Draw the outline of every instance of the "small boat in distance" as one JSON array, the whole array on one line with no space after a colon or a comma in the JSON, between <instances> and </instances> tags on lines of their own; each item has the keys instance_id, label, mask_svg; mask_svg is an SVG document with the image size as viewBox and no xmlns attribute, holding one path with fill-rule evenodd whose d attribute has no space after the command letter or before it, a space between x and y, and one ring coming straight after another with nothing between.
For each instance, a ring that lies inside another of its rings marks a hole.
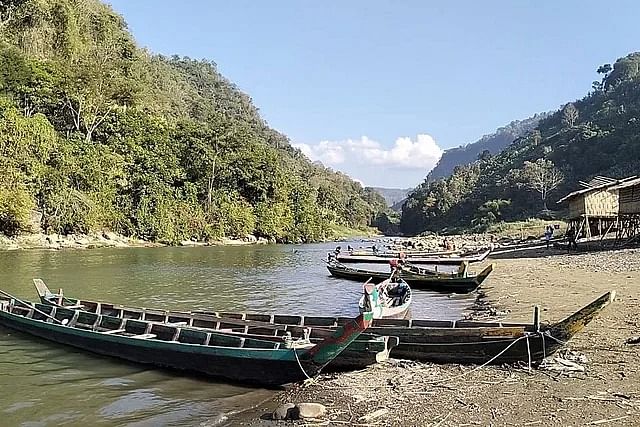
<instances>
[{"instance_id":1,"label":"small boat in distance","mask_svg":"<svg viewBox=\"0 0 640 427\"><path fill-rule=\"evenodd\" d=\"M404 260L413 264L453 264L457 265L463 262L473 263L483 261L490 253L492 249L488 249L478 252L446 255L424 256L415 256L405 255ZM339 252L341 253L330 253L329 260L333 258L342 263L389 263L390 256L374 255L355 255Z\"/></svg>"},{"instance_id":2,"label":"small boat in distance","mask_svg":"<svg viewBox=\"0 0 640 427\"><path fill-rule=\"evenodd\" d=\"M0 290L0 325L17 331L103 355L115 357L135 362L199 373L236 382L274 386L300 381L316 374L337 356L371 324L372 313L362 313L356 318L337 329L329 336L317 344L304 340L274 342L267 340L231 336L187 326L170 325L151 321L127 319L83 311L78 308L58 307L48 304L24 302Z\"/></svg>"},{"instance_id":3,"label":"small boat in distance","mask_svg":"<svg viewBox=\"0 0 640 427\"><path fill-rule=\"evenodd\" d=\"M411 301L411 289L405 281L398 277L397 273L394 271L391 276L378 284L370 283L368 280L363 286L363 295L359 302L359 307L361 312L373 312L373 319L403 319L407 316Z\"/></svg>"},{"instance_id":4,"label":"small boat in distance","mask_svg":"<svg viewBox=\"0 0 640 427\"><path fill-rule=\"evenodd\" d=\"M399 274L401 278L405 281L414 289L426 289L440 292L457 293L468 293L473 291L480 286L493 270L493 264L489 265L477 275L468 276L466 268L467 264L463 263L458 271L452 273L438 272L432 270L428 270L409 264L405 264L400 267ZM372 283L379 283L388 278L388 273L384 272L362 269L353 268L337 262L328 262L327 268L332 276L345 279L359 281L370 279Z\"/></svg>"}]
</instances>

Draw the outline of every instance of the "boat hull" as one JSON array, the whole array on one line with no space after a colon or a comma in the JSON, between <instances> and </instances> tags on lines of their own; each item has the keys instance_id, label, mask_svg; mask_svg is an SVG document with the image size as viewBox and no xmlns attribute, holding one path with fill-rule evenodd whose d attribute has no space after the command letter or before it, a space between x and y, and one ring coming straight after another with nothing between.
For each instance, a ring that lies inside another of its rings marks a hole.
<instances>
[{"instance_id":1,"label":"boat hull","mask_svg":"<svg viewBox=\"0 0 640 427\"><path fill-rule=\"evenodd\" d=\"M421 289L430 290L447 293L468 293L472 292L478 288L482 282L477 276L469 277L460 277L440 275L419 276L408 272L402 271L400 277L408 283L414 289ZM389 273L362 270L358 269L344 268L327 264L327 268L332 276L355 281L365 281L370 279L374 283L380 283L388 278Z\"/></svg>"},{"instance_id":2,"label":"boat hull","mask_svg":"<svg viewBox=\"0 0 640 427\"><path fill-rule=\"evenodd\" d=\"M475 364L538 361L554 352L581 330L608 305L614 300L615 292L610 291L565 319L553 324L535 324L484 322L460 320L459 321L416 319L397 320L391 319L378 319L373 321L373 325L367 329L367 333L393 337L398 337L399 343L391 348L390 357L444 363ZM221 323L227 319L258 327L265 325L278 326L295 330L311 326L316 333L334 329L350 319L343 317L280 315L253 313L219 312L211 311L198 313L217 318ZM171 312L164 311L161 315L166 319L170 318Z\"/></svg>"},{"instance_id":3,"label":"boat hull","mask_svg":"<svg viewBox=\"0 0 640 427\"><path fill-rule=\"evenodd\" d=\"M474 263L475 262L480 262L487 258L491 250L488 250L481 253L471 255L449 256L441 256L417 257L406 256L405 260L413 264L429 264L436 265L440 264L445 265L458 265L464 262ZM371 255L352 255L339 253L335 256L336 260L342 263L389 263L391 258L387 256Z\"/></svg>"},{"instance_id":4,"label":"boat hull","mask_svg":"<svg viewBox=\"0 0 640 427\"><path fill-rule=\"evenodd\" d=\"M138 339L136 343L130 338L113 335L109 335L67 327L50 323L45 323L2 312L0 312L0 325L21 332L60 344L66 345L102 355L114 357L128 361L202 374L235 382L273 386L304 380L306 377L297 361L285 358L270 350L223 349L214 347L206 348L180 343ZM319 372L320 367L305 362L303 370L311 377Z\"/></svg>"}]
</instances>

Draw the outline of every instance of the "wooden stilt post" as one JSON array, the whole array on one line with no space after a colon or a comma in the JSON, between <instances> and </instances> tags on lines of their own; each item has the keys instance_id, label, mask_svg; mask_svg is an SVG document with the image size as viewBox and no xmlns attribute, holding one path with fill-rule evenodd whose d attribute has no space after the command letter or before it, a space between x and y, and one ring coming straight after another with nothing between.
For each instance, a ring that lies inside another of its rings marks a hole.
<instances>
[{"instance_id":1,"label":"wooden stilt post","mask_svg":"<svg viewBox=\"0 0 640 427\"><path fill-rule=\"evenodd\" d=\"M533 325L536 332L539 332L540 330L540 307L536 305L535 307L534 305L534 310Z\"/></svg>"}]
</instances>

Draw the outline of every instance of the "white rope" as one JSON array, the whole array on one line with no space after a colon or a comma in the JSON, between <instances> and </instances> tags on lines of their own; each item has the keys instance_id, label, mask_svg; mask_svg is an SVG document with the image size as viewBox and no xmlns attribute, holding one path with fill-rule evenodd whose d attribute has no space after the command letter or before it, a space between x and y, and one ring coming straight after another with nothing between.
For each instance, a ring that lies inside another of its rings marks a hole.
<instances>
[{"instance_id":1,"label":"white rope","mask_svg":"<svg viewBox=\"0 0 640 427\"><path fill-rule=\"evenodd\" d=\"M478 370L488 365L495 360L505 353L510 348L518 342L523 339L528 339L528 334L518 338L515 340L499 353L493 357L483 364L478 366L475 368L462 374L455 376L435 381L427 382L427 384L435 384L447 381L451 381L465 376Z\"/></svg>"},{"instance_id":2,"label":"white rope","mask_svg":"<svg viewBox=\"0 0 640 427\"><path fill-rule=\"evenodd\" d=\"M292 348L293 351L297 362L302 372L308 380L312 380L312 378L307 374L302 365L298 356L295 345Z\"/></svg>"},{"instance_id":3,"label":"white rope","mask_svg":"<svg viewBox=\"0 0 640 427\"><path fill-rule=\"evenodd\" d=\"M471 370L455 376L434 381L426 382L426 384L437 384L442 382L455 380L463 377L481 369L490 364L504 354L513 346L522 339L526 339L528 358L528 370L532 371L532 357L529 340L531 335L540 335L542 340L543 360L546 359L546 352L545 335L557 342L564 345L568 343L552 336L548 330L543 332L527 333L523 336L518 338L512 342L499 353L484 363ZM313 381L321 386L326 387L318 382L307 374L303 367L299 358L295 347L292 347L297 362L302 372L308 380Z\"/></svg>"}]
</instances>

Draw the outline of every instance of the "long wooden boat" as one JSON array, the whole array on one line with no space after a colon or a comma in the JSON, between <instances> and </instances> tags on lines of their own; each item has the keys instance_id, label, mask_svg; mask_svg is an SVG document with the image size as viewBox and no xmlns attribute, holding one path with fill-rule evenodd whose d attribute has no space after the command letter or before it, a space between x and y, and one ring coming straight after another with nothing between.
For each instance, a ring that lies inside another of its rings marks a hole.
<instances>
[{"instance_id":1,"label":"long wooden boat","mask_svg":"<svg viewBox=\"0 0 640 427\"><path fill-rule=\"evenodd\" d=\"M371 324L372 313L364 313L333 331L331 335L316 344L303 340L282 340L278 342L256 338L237 337L191 327L172 325L145 320L122 318L100 313L91 313L78 308L58 307L48 304L23 302L14 298L2 297L0 301L0 325L58 343L68 345L99 354L116 357L130 361L200 373L237 382L274 386L299 381L316 374L326 365L337 356Z\"/></svg>"},{"instance_id":2,"label":"long wooden boat","mask_svg":"<svg viewBox=\"0 0 640 427\"><path fill-rule=\"evenodd\" d=\"M496 364L523 361L538 362L558 349L579 332L610 303L614 300L615 291L606 293L583 308L558 323L540 323L535 316L532 323L487 322L461 320L455 321L420 319L374 319L371 326L366 333L398 337L400 341L391 351L391 357L441 363L480 364L489 363ZM286 329L293 328L315 327L333 329L349 321L347 317L306 316L252 313L207 311L200 313L211 315L223 322L231 320L241 322L248 328L256 328L270 325ZM170 319L169 311L163 311L160 315L164 320ZM91 303L90 301L69 299L69 303L76 301L81 304Z\"/></svg>"},{"instance_id":3,"label":"long wooden boat","mask_svg":"<svg viewBox=\"0 0 640 427\"><path fill-rule=\"evenodd\" d=\"M41 279L34 279L33 281L42 303L84 311L94 314L99 314L122 319L140 320L192 328L196 328L201 331L227 335L236 337L281 342L285 339L308 339L313 343L319 343L333 334L332 328L284 325L276 325L268 323L252 324L233 318L220 319L220 317L207 314L134 307L111 303L69 299L60 294L53 294ZM365 333L361 334L327 365L326 370L339 371L361 369L389 358L390 350L398 344L398 338Z\"/></svg>"},{"instance_id":4,"label":"long wooden boat","mask_svg":"<svg viewBox=\"0 0 640 427\"><path fill-rule=\"evenodd\" d=\"M450 255L422 256L406 256L406 261L415 264L454 264L456 265L465 262L471 263L484 261L490 253L492 249L487 249L482 252ZM338 262L345 263L388 263L391 258L387 256L375 255L353 255L346 253L340 253L336 255L330 254L331 258L335 257Z\"/></svg>"},{"instance_id":5,"label":"long wooden boat","mask_svg":"<svg viewBox=\"0 0 640 427\"><path fill-rule=\"evenodd\" d=\"M389 278L377 284L367 282L363 286L363 295L359 302L359 308L361 312L373 312L373 319L403 319L407 317L408 312L412 298L411 293L411 289L407 283L402 279Z\"/></svg>"},{"instance_id":6,"label":"long wooden boat","mask_svg":"<svg viewBox=\"0 0 640 427\"><path fill-rule=\"evenodd\" d=\"M430 270L424 270L416 266L403 266L399 272L401 278L407 282L413 289L427 289L440 292L455 293L468 293L473 291L478 288L493 270L493 264L489 264L480 274L473 276L466 276L466 272L445 273L437 272ZM383 281L388 278L389 273L362 269L353 268L337 262L327 263L327 268L332 276L361 282L369 279L374 283L378 283Z\"/></svg>"},{"instance_id":7,"label":"long wooden boat","mask_svg":"<svg viewBox=\"0 0 640 427\"><path fill-rule=\"evenodd\" d=\"M419 250L403 248L390 248L387 250L374 253L372 250L353 250L349 252L349 254L359 256L368 256L372 255L390 258L399 258L402 256L437 256L458 255L462 253L462 250L445 250L439 251Z\"/></svg>"}]
</instances>

